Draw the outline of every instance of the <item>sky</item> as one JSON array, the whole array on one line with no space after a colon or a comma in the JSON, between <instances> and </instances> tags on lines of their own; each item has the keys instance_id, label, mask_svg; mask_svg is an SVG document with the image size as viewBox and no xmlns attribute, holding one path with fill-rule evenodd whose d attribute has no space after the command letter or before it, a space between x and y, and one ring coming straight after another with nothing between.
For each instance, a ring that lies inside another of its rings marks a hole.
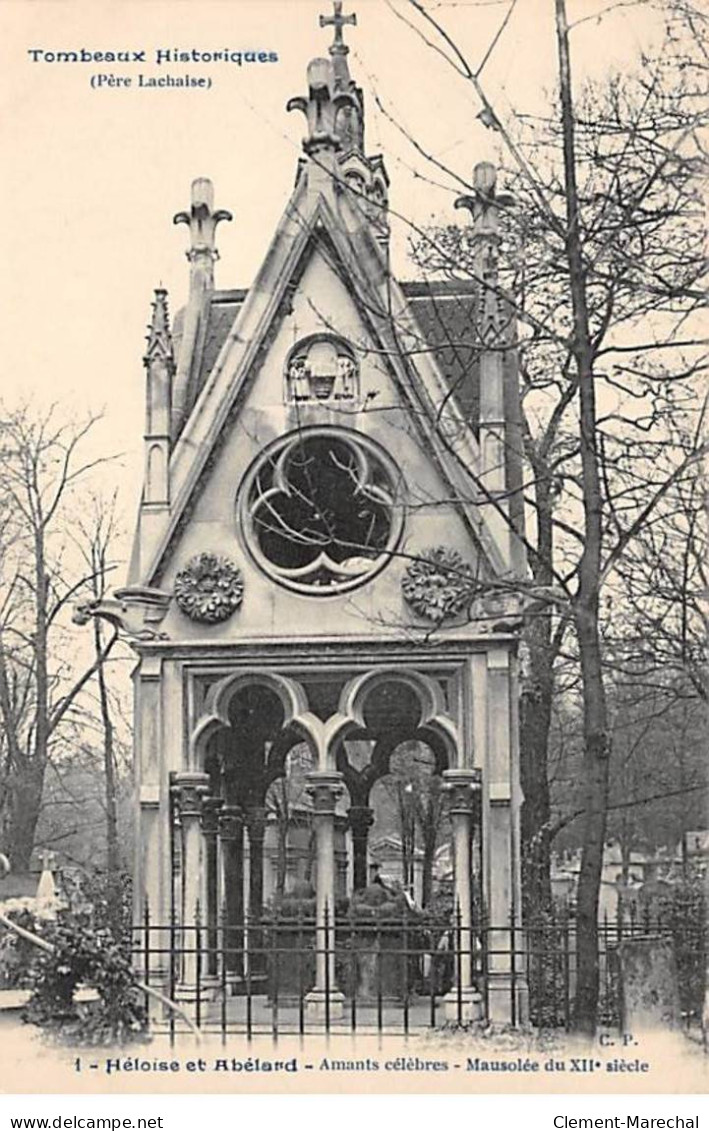
<instances>
[{"instance_id":1,"label":"sky","mask_svg":"<svg viewBox=\"0 0 709 1131\"><path fill-rule=\"evenodd\" d=\"M285 113L287 98L304 92L308 60L327 51L332 30L318 28L318 14L332 12L327 0L97 0L0 0L0 135L4 270L0 273L3 356L0 390L6 403L59 401L67 414L104 413L89 446L102 453L123 452L120 467L102 471L107 480L117 476L128 528L141 484L144 379L142 356L153 287L167 286L173 313L187 297L186 228L172 225L173 214L188 207L191 179L207 175L215 183L215 205L233 212L234 222L218 227L217 287L248 287L260 263L292 187L304 126L302 115ZM344 11L357 11L358 27L346 29L351 71L366 93L368 151L384 153L391 179L390 205L421 224L435 217L463 223L452 204L461 187L426 166L396 122L465 181L476 161L496 159L496 138L476 117L480 107L471 88L405 21L426 28L406 0L351 0ZM482 74L483 84L498 113L539 112L554 84L555 50L552 0L519 0ZM650 15L616 5L601 26L595 18L611 0L569 0L575 65L578 78L599 77L610 68L626 69L655 32ZM474 66L480 62L509 7L509 0L426 0ZM154 65L156 49L276 52L276 63ZM34 62L29 52L145 50L146 64ZM211 89L136 89L138 75L190 74L212 78ZM393 244L394 273L409 278L404 231ZM90 78L99 73L133 77L133 86L92 88Z\"/></svg>"}]
</instances>

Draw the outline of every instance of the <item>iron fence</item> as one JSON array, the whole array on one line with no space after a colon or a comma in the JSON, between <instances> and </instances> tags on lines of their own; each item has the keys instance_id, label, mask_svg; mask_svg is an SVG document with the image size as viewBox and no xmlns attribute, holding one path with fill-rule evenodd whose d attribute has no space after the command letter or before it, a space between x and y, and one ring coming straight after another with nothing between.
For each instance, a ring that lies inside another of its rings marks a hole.
<instances>
[{"instance_id":1,"label":"iron fence","mask_svg":"<svg viewBox=\"0 0 709 1131\"><path fill-rule=\"evenodd\" d=\"M632 905L613 916L604 915L597 925L597 942L599 995L598 1024L611 1027L621 1025L623 1009L623 983L620 957L622 944L632 940L663 941L669 945L673 957L674 975L681 1013L686 1025L690 1026L701 1017L706 967L706 925L703 919L679 916L672 912L654 915L650 909ZM529 1020L535 1027L570 1029L571 1025L577 973L577 925L571 909L563 909L540 917L525 926L525 961L529 998Z\"/></svg>"},{"instance_id":2,"label":"iron fence","mask_svg":"<svg viewBox=\"0 0 709 1131\"><path fill-rule=\"evenodd\" d=\"M477 1017L506 1017L513 1025L527 1020L536 1027L568 1029L571 1025L577 971L576 924L571 916L553 916L523 931L518 925L463 927L459 914L446 918L404 916L396 920L339 918L319 925L311 918L247 918L236 924L223 920L182 925L175 919L166 924L152 923L147 910L142 923L133 928L133 959L144 982L186 1004L200 1029L223 1036L269 1034L275 1039L282 1035L330 1032L405 1033L450 1023L461 1024ZM673 941L679 966L684 962L685 982L703 966L704 938L679 937L671 924L635 915L598 924L600 1024L614 1026L622 1020L618 949L623 940L658 934ZM167 1029L173 1037L181 1022L170 1012L156 1017L153 1002L153 1024Z\"/></svg>"}]
</instances>

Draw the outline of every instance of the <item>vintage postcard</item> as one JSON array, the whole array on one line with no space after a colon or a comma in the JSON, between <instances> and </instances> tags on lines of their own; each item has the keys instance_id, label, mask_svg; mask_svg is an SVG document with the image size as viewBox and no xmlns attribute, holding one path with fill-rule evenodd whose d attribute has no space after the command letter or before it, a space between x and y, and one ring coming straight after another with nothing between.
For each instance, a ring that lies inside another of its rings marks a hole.
<instances>
[{"instance_id":1,"label":"vintage postcard","mask_svg":"<svg viewBox=\"0 0 709 1131\"><path fill-rule=\"evenodd\" d=\"M706 522L700 476L705 444L704 223L707 9L693 0L346 0L110 0L3 0L0 141L3 156L2 397L0 412L0 1090L38 1092L701 1092L705 1090L707 925Z\"/></svg>"}]
</instances>

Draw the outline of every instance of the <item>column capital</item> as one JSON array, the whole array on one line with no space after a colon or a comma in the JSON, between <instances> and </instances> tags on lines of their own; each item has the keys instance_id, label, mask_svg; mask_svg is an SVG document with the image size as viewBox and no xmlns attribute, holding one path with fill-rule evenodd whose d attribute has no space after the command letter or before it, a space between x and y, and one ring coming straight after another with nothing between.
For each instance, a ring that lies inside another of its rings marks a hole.
<instances>
[{"instance_id":1,"label":"column capital","mask_svg":"<svg viewBox=\"0 0 709 1131\"><path fill-rule=\"evenodd\" d=\"M201 817L204 798L209 788L209 777L206 773L198 772L180 772L175 775L172 784L173 793L176 799L179 813L181 818L197 818Z\"/></svg>"},{"instance_id":2,"label":"column capital","mask_svg":"<svg viewBox=\"0 0 709 1131\"><path fill-rule=\"evenodd\" d=\"M246 825L250 832L257 833L265 828L267 817L267 811L264 805L250 805L244 808L244 820Z\"/></svg>"},{"instance_id":3,"label":"column capital","mask_svg":"<svg viewBox=\"0 0 709 1131\"><path fill-rule=\"evenodd\" d=\"M214 797L207 797L203 799L202 812L202 824L204 835L210 837L216 837L219 827L219 819L220 811L224 803L222 798Z\"/></svg>"},{"instance_id":4,"label":"column capital","mask_svg":"<svg viewBox=\"0 0 709 1131\"><path fill-rule=\"evenodd\" d=\"M312 801L314 816L334 816L337 802L343 791L343 774L336 771L312 771L306 775L306 791Z\"/></svg>"},{"instance_id":5,"label":"column capital","mask_svg":"<svg viewBox=\"0 0 709 1131\"><path fill-rule=\"evenodd\" d=\"M240 806L224 804L218 814L218 828L220 838L224 841L236 841L243 832L244 820L244 813Z\"/></svg>"},{"instance_id":6,"label":"column capital","mask_svg":"<svg viewBox=\"0 0 709 1131\"><path fill-rule=\"evenodd\" d=\"M475 809L482 787L482 771L476 767L468 769L453 769L443 771L444 789L448 795L450 813L472 815Z\"/></svg>"}]
</instances>

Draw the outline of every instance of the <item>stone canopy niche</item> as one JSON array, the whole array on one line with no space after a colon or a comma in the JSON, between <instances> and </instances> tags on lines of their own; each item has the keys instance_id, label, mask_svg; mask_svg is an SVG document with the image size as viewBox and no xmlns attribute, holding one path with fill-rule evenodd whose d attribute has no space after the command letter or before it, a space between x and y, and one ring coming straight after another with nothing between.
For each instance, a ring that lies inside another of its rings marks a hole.
<instances>
[{"instance_id":1,"label":"stone canopy niche","mask_svg":"<svg viewBox=\"0 0 709 1131\"><path fill-rule=\"evenodd\" d=\"M329 336L318 335L302 342L291 351L286 368L286 400L291 403L320 403L330 401L351 401L359 398L359 371L352 349L343 340Z\"/></svg>"}]
</instances>

